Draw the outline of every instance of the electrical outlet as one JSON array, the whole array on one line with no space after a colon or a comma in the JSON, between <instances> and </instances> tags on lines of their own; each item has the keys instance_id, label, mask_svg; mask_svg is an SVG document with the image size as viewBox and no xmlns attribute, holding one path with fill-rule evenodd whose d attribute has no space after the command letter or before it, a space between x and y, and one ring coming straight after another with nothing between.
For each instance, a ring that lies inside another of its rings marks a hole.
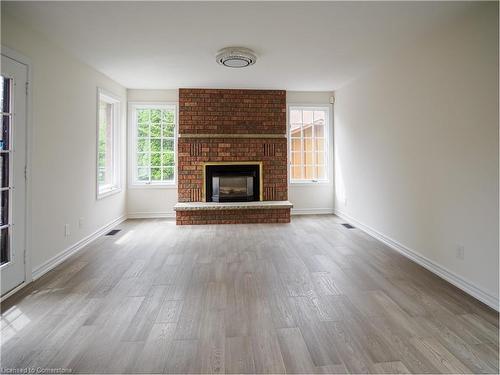
<instances>
[{"instance_id":1,"label":"electrical outlet","mask_svg":"<svg viewBox=\"0 0 500 375\"><path fill-rule=\"evenodd\" d=\"M69 224L65 224L64 227L64 233L65 237L68 237L70 235L70 231Z\"/></svg>"},{"instance_id":2,"label":"electrical outlet","mask_svg":"<svg viewBox=\"0 0 500 375\"><path fill-rule=\"evenodd\" d=\"M79 228L80 229L82 229L84 225L84 217L80 217L78 222Z\"/></svg>"},{"instance_id":3,"label":"electrical outlet","mask_svg":"<svg viewBox=\"0 0 500 375\"><path fill-rule=\"evenodd\" d=\"M462 260L464 260L465 256L465 247L462 245L457 245L456 251L456 255L457 259Z\"/></svg>"}]
</instances>

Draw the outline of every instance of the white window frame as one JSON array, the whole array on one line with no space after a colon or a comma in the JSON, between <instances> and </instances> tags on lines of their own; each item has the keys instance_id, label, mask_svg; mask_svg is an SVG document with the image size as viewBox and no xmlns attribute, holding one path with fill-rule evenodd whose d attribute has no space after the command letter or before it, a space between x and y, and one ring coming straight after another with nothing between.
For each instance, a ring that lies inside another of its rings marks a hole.
<instances>
[{"instance_id":1,"label":"white window frame","mask_svg":"<svg viewBox=\"0 0 500 375\"><path fill-rule=\"evenodd\" d=\"M287 106L287 135L288 145L287 149L288 159L288 179L289 185L306 185L308 186L326 184L330 184L331 178L331 165L332 161L330 156L331 154L330 146L331 128L332 128L331 121L331 106L327 104L304 104L294 103ZM325 179L292 179L291 170L292 163L291 158L292 139L291 136L291 118L290 114L292 110L323 110L326 112L324 141L325 153Z\"/></svg>"},{"instance_id":2,"label":"white window frame","mask_svg":"<svg viewBox=\"0 0 500 375\"><path fill-rule=\"evenodd\" d=\"M96 196L98 200L117 193L121 192L121 180L120 175L121 157L120 131L121 125L121 101L118 96L102 88L97 87L96 116L97 120L96 125ZM100 113L100 104L101 100L107 103L113 104L113 122L112 126L113 156L113 183L102 188L99 186L99 135Z\"/></svg>"},{"instance_id":3,"label":"white window frame","mask_svg":"<svg viewBox=\"0 0 500 375\"><path fill-rule=\"evenodd\" d=\"M178 170L177 171L178 159L177 145L178 143L178 119L179 115L178 110L178 102L148 102L128 102L128 137L129 141L128 154L129 176L128 187L132 189L142 188L151 189L159 188L162 189L177 188ZM172 106L175 112L174 127L174 179L171 181L139 181L137 178L137 109L140 108L163 109L172 109Z\"/></svg>"}]
</instances>

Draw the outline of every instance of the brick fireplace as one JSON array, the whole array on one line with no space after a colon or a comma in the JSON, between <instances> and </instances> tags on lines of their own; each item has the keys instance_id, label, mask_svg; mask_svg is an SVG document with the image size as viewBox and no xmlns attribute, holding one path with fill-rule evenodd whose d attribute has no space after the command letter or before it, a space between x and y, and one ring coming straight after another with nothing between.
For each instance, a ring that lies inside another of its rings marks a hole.
<instances>
[{"instance_id":1,"label":"brick fireplace","mask_svg":"<svg viewBox=\"0 0 500 375\"><path fill-rule=\"evenodd\" d=\"M290 221L290 204L287 200L288 193L287 174L286 101L286 92L279 90L236 90L214 89L179 89L178 183L178 203L176 207L177 224L255 223L285 223ZM207 188L213 182L206 179L212 166L222 167L226 165L231 167L221 169L234 172L236 177L229 177L223 180L226 185L237 184L239 188L220 190L227 193L237 189L243 189L243 178L238 180L236 176L250 175L244 171L251 165L258 166L259 185L252 186L253 199L244 199L242 190L237 201L252 200L251 202L233 203L214 202L211 196L207 197ZM259 190L257 195L255 189Z\"/></svg>"}]
</instances>

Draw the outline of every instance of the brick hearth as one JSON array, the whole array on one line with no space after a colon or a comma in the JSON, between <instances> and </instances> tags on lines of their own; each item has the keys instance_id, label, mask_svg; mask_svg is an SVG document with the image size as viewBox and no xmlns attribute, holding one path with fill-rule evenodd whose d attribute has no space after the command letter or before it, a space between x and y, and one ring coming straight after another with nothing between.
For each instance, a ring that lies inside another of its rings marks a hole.
<instances>
[{"instance_id":1,"label":"brick hearth","mask_svg":"<svg viewBox=\"0 0 500 375\"><path fill-rule=\"evenodd\" d=\"M287 173L286 102L286 92L277 90L229 90L207 89L179 89L178 186L178 202L201 202L206 199L203 195L204 177L203 173L204 163L211 162L262 162L263 191L262 196L264 201L286 201L288 196ZM176 212L177 224L290 222L290 208L259 210L224 210L196 212Z\"/></svg>"}]
</instances>

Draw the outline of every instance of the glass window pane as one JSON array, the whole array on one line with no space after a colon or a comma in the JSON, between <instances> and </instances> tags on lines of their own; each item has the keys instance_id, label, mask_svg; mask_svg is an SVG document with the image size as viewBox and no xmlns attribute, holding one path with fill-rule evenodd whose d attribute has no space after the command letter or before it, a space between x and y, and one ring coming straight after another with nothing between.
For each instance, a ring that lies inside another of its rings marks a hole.
<instances>
[{"instance_id":1,"label":"glass window pane","mask_svg":"<svg viewBox=\"0 0 500 375\"><path fill-rule=\"evenodd\" d=\"M175 124L176 111L174 108L170 109L158 108L150 108L145 112L137 111L138 114L137 133L143 137L137 139L137 151L149 153L147 156L138 156L143 162L148 161L146 165L137 164L138 168L137 170L138 180L159 182L164 181L170 181L174 179L175 157L175 142L174 138L176 133ZM147 165L151 168L147 169L140 168Z\"/></svg>"},{"instance_id":2,"label":"glass window pane","mask_svg":"<svg viewBox=\"0 0 500 375\"><path fill-rule=\"evenodd\" d=\"M174 123L163 123L162 126L163 131L162 136L165 137L174 137L175 131L175 127Z\"/></svg>"},{"instance_id":3,"label":"glass window pane","mask_svg":"<svg viewBox=\"0 0 500 375\"><path fill-rule=\"evenodd\" d=\"M304 164L313 164L314 162L313 157L313 153L311 152L305 152L304 155Z\"/></svg>"},{"instance_id":4,"label":"glass window pane","mask_svg":"<svg viewBox=\"0 0 500 375\"><path fill-rule=\"evenodd\" d=\"M10 108L11 84L12 80L4 77L2 75L1 79L0 86L1 95L0 93L1 98L0 107L2 112L8 113L10 112Z\"/></svg>"},{"instance_id":5,"label":"glass window pane","mask_svg":"<svg viewBox=\"0 0 500 375\"><path fill-rule=\"evenodd\" d=\"M159 124L161 121L161 110L154 109L152 110L151 111L151 123L155 124Z\"/></svg>"},{"instance_id":6,"label":"glass window pane","mask_svg":"<svg viewBox=\"0 0 500 375\"><path fill-rule=\"evenodd\" d=\"M163 176L163 180L166 181L172 181L174 178L174 167L163 167L162 170Z\"/></svg>"},{"instance_id":7,"label":"glass window pane","mask_svg":"<svg viewBox=\"0 0 500 375\"><path fill-rule=\"evenodd\" d=\"M291 126L290 133L291 138L300 138L301 136L301 125L296 125L292 124Z\"/></svg>"},{"instance_id":8,"label":"glass window pane","mask_svg":"<svg viewBox=\"0 0 500 375\"><path fill-rule=\"evenodd\" d=\"M6 115L2 116L2 128L0 132L0 150L7 150L9 149L9 145L11 117Z\"/></svg>"},{"instance_id":9,"label":"glass window pane","mask_svg":"<svg viewBox=\"0 0 500 375\"><path fill-rule=\"evenodd\" d=\"M9 190L5 190L1 192L0 193L0 225L5 225L9 224L9 204L10 192Z\"/></svg>"},{"instance_id":10,"label":"glass window pane","mask_svg":"<svg viewBox=\"0 0 500 375\"><path fill-rule=\"evenodd\" d=\"M113 116L114 108L113 104L101 100L99 104L99 121L98 144L98 183L102 186L108 186L113 185L113 162L114 164L113 155Z\"/></svg>"},{"instance_id":11,"label":"glass window pane","mask_svg":"<svg viewBox=\"0 0 500 375\"><path fill-rule=\"evenodd\" d=\"M304 137L312 138L311 137L313 136L312 131L312 126L308 126L303 128Z\"/></svg>"},{"instance_id":12,"label":"glass window pane","mask_svg":"<svg viewBox=\"0 0 500 375\"><path fill-rule=\"evenodd\" d=\"M100 167L99 165L98 172L98 179L99 185L100 185L104 184L106 172L104 167Z\"/></svg>"},{"instance_id":13,"label":"glass window pane","mask_svg":"<svg viewBox=\"0 0 500 375\"><path fill-rule=\"evenodd\" d=\"M161 166L161 153L151 153L151 166L157 167Z\"/></svg>"},{"instance_id":14,"label":"glass window pane","mask_svg":"<svg viewBox=\"0 0 500 375\"><path fill-rule=\"evenodd\" d=\"M309 165L307 167L307 164L304 168L305 172L305 179L315 179L315 169L317 169L313 166Z\"/></svg>"},{"instance_id":15,"label":"glass window pane","mask_svg":"<svg viewBox=\"0 0 500 375\"><path fill-rule=\"evenodd\" d=\"M139 167L137 170L137 177L139 181L149 181L149 168Z\"/></svg>"},{"instance_id":16,"label":"glass window pane","mask_svg":"<svg viewBox=\"0 0 500 375\"><path fill-rule=\"evenodd\" d=\"M173 152L174 150L174 140L172 139L163 139L163 151L169 151Z\"/></svg>"},{"instance_id":17,"label":"glass window pane","mask_svg":"<svg viewBox=\"0 0 500 375\"><path fill-rule=\"evenodd\" d=\"M8 187L9 185L9 154L5 153L4 154L0 154L0 187Z\"/></svg>"},{"instance_id":18,"label":"glass window pane","mask_svg":"<svg viewBox=\"0 0 500 375\"><path fill-rule=\"evenodd\" d=\"M316 150L319 151L323 151L324 149L324 139L317 139L315 140L316 144Z\"/></svg>"},{"instance_id":19,"label":"glass window pane","mask_svg":"<svg viewBox=\"0 0 500 375\"><path fill-rule=\"evenodd\" d=\"M137 165L140 166L150 166L150 154L148 153L138 153L137 156Z\"/></svg>"},{"instance_id":20,"label":"glass window pane","mask_svg":"<svg viewBox=\"0 0 500 375\"><path fill-rule=\"evenodd\" d=\"M151 168L151 181L161 181L161 168Z\"/></svg>"},{"instance_id":21,"label":"glass window pane","mask_svg":"<svg viewBox=\"0 0 500 375\"><path fill-rule=\"evenodd\" d=\"M162 156L162 165L165 166L174 166L175 162L174 152L164 152Z\"/></svg>"},{"instance_id":22,"label":"glass window pane","mask_svg":"<svg viewBox=\"0 0 500 375\"><path fill-rule=\"evenodd\" d=\"M315 125L315 137L324 138L325 136L325 126L323 125Z\"/></svg>"},{"instance_id":23,"label":"glass window pane","mask_svg":"<svg viewBox=\"0 0 500 375\"><path fill-rule=\"evenodd\" d=\"M295 109L290 111L290 122L293 126L293 124L299 124L299 126L302 122L302 111L300 110L295 110Z\"/></svg>"},{"instance_id":24,"label":"glass window pane","mask_svg":"<svg viewBox=\"0 0 500 375\"><path fill-rule=\"evenodd\" d=\"M145 123L143 124L138 124L137 129L137 136L140 137L149 137L150 135L150 130L149 123Z\"/></svg>"},{"instance_id":25,"label":"glass window pane","mask_svg":"<svg viewBox=\"0 0 500 375\"><path fill-rule=\"evenodd\" d=\"M164 122L173 124L175 121L175 111L171 110L163 110L162 113L162 121Z\"/></svg>"},{"instance_id":26,"label":"glass window pane","mask_svg":"<svg viewBox=\"0 0 500 375\"><path fill-rule=\"evenodd\" d=\"M301 158L301 153L299 152L292 152L291 155L291 164L294 165L300 165L302 163Z\"/></svg>"},{"instance_id":27,"label":"glass window pane","mask_svg":"<svg viewBox=\"0 0 500 375\"><path fill-rule=\"evenodd\" d=\"M326 173L325 166L321 165L319 166L317 166L317 178L320 179L326 179Z\"/></svg>"},{"instance_id":28,"label":"glass window pane","mask_svg":"<svg viewBox=\"0 0 500 375\"><path fill-rule=\"evenodd\" d=\"M150 110L148 109L139 109L141 110L137 110L137 122L140 123L149 123L150 121Z\"/></svg>"},{"instance_id":29,"label":"glass window pane","mask_svg":"<svg viewBox=\"0 0 500 375\"><path fill-rule=\"evenodd\" d=\"M1 230L0 237L0 251L1 265L10 261L10 255L9 232L9 228L5 228Z\"/></svg>"},{"instance_id":30,"label":"glass window pane","mask_svg":"<svg viewBox=\"0 0 500 375\"><path fill-rule=\"evenodd\" d=\"M161 137L161 127L159 123L152 123L151 125L150 132L150 136L154 138L157 137Z\"/></svg>"},{"instance_id":31,"label":"glass window pane","mask_svg":"<svg viewBox=\"0 0 500 375\"><path fill-rule=\"evenodd\" d=\"M161 139L151 139L151 143L150 145L151 151L156 152L161 152Z\"/></svg>"},{"instance_id":32,"label":"glass window pane","mask_svg":"<svg viewBox=\"0 0 500 375\"><path fill-rule=\"evenodd\" d=\"M325 156L324 152L317 152L316 155L317 155L316 160L316 164L325 164Z\"/></svg>"},{"instance_id":33,"label":"glass window pane","mask_svg":"<svg viewBox=\"0 0 500 375\"><path fill-rule=\"evenodd\" d=\"M325 111L321 110L319 111L314 111L314 123L317 124L323 124L324 126L326 119L326 115Z\"/></svg>"},{"instance_id":34,"label":"glass window pane","mask_svg":"<svg viewBox=\"0 0 500 375\"><path fill-rule=\"evenodd\" d=\"M313 111L305 110L303 112L303 122L304 126L313 123Z\"/></svg>"},{"instance_id":35,"label":"glass window pane","mask_svg":"<svg viewBox=\"0 0 500 375\"><path fill-rule=\"evenodd\" d=\"M291 151L294 152L300 152L301 150L301 139L292 139L291 142Z\"/></svg>"},{"instance_id":36,"label":"glass window pane","mask_svg":"<svg viewBox=\"0 0 500 375\"><path fill-rule=\"evenodd\" d=\"M139 138L137 142L137 151L140 152L146 152L150 151L150 140L147 138Z\"/></svg>"},{"instance_id":37,"label":"glass window pane","mask_svg":"<svg viewBox=\"0 0 500 375\"><path fill-rule=\"evenodd\" d=\"M313 150L313 139L304 139L304 151L307 152L312 152Z\"/></svg>"},{"instance_id":38,"label":"glass window pane","mask_svg":"<svg viewBox=\"0 0 500 375\"><path fill-rule=\"evenodd\" d=\"M301 166L292 166L291 169L291 179L302 179L302 171L303 167Z\"/></svg>"}]
</instances>

